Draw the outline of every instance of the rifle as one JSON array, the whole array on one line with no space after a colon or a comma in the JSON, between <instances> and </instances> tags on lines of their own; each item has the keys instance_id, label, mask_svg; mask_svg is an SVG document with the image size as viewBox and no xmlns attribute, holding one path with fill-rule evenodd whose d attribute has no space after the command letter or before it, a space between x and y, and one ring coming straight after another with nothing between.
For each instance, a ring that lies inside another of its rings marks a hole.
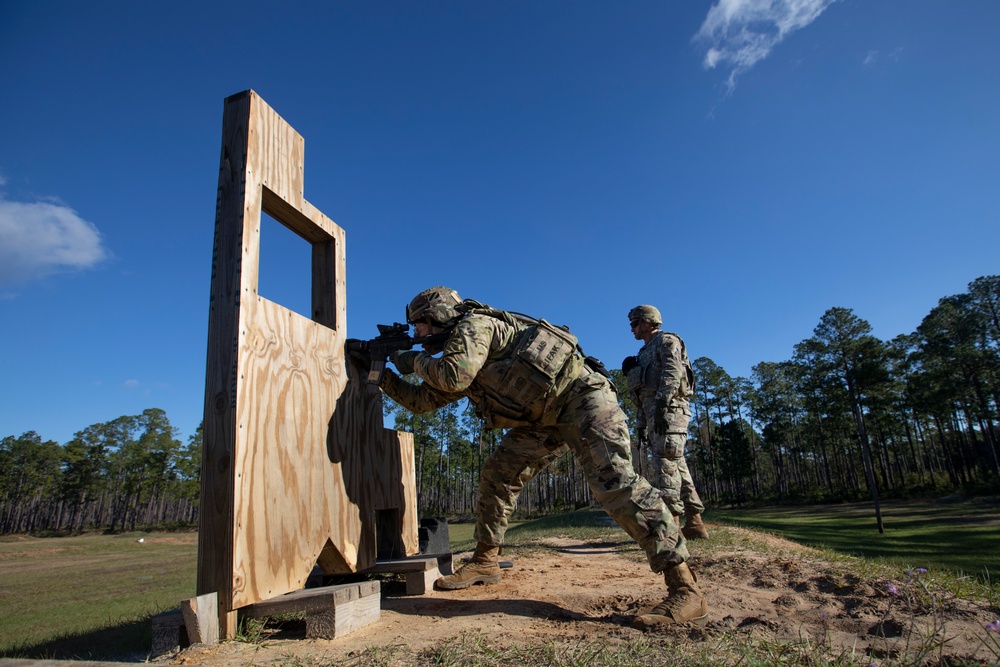
<instances>
[{"instance_id":1,"label":"rifle","mask_svg":"<svg viewBox=\"0 0 1000 667\"><path fill-rule=\"evenodd\" d=\"M408 350L419 344L429 344L443 343L449 338L450 333L442 333L419 337L409 337L409 325L401 323L395 323L391 325L378 324L379 335L371 340L348 339L345 343L345 351L357 359L367 355L370 359L370 367L367 378L370 384L379 384L385 369L387 360L396 351Z\"/></svg>"}]
</instances>

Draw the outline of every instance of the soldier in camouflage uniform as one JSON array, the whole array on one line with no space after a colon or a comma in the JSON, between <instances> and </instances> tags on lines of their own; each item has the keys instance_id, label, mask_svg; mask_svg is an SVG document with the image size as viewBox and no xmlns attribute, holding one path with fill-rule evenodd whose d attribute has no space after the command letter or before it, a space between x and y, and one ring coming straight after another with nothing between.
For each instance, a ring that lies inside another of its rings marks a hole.
<instances>
[{"instance_id":1,"label":"soldier in camouflage uniform","mask_svg":"<svg viewBox=\"0 0 1000 667\"><path fill-rule=\"evenodd\" d=\"M634 337L645 342L637 356L626 358L623 364L629 390L633 393L637 407L636 432L640 444L647 442L651 445L654 470L650 480L662 493L665 503L675 516L685 515L686 521L682 532L687 539L703 539L709 536L701 517L704 509L685 460L684 453L691 413L688 398L693 393L694 375L683 340L676 334L659 330L663 320L659 311L651 305L640 305L630 310L628 316ZM650 422L653 427L649 434Z\"/></svg>"},{"instance_id":2,"label":"soldier in camouflage uniform","mask_svg":"<svg viewBox=\"0 0 1000 667\"><path fill-rule=\"evenodd\" d=\"M416 413L428 412L467 397L488 427L508 429L482 470L476 524L477 547L470 562L435 583L442 589L463 589L475 583L496 583L502 579L498 559L508 521L523 485L570 448L581 463L593 495L612 518L645 550L652 571L664 574L669 594L662 602L634 619L637 627L705 621L708 605L688 565L685 541L658 491L633 470L626 419L608 379L586 363L571 333L542 321L529 325L525 320L471 301L463 302L455 291L440 286L419 293L407 307L407 321L414 325L417 337L446 332L450 334L443 346L394 353L392 360L401 374L415 373L423 382L412 385L388 370L379 386L395 401ZM533 358L535 366L526 370L525 358Z\"/></svg>"}]
</instances>

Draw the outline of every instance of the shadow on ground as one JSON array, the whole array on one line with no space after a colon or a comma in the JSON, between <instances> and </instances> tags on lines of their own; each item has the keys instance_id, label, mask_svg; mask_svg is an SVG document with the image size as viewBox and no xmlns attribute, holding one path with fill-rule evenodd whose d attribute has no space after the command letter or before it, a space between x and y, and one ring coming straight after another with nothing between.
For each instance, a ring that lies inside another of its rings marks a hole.
<instances>
[{"instance_id":1,"label":"shadow on ground","mask_svg":"<svg viewBox=\"0 0 1000 667\"><path fill-rule=\"evenodd\" d=\"M145 662L149 655L151 646L151 629L152 617L79 634L67 635L35 645L14 647L0 652L0 657L8 658L47 659L134 662Z\"/></svg>"}]
</instances>

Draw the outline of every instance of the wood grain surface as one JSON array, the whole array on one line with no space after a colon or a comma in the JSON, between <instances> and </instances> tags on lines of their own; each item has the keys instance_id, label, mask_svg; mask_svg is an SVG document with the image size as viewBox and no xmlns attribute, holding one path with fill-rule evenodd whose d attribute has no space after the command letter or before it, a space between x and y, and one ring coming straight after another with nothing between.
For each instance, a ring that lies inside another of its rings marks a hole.
<instances>
[{"instance_id":1,"label":"wood grain surface","mask_svg":"<svg viewBox=\"0 0 1000 667\"><path fill-rule=\"evenodd\" d=\"M236 632L233 610L299 589L317 562L327 573L352 572L372 566L381 544L412 555L418 552L416 501L412 436L383 428L380 393L345 362L346 310L345 231L304 199L304 140L252 90L226 99L213 255L207 364L198 577L198 594L218 592L223 637ZM312 244L312 320L302 316L257 294L262 210Z\"/></svg>"}]
</instances>

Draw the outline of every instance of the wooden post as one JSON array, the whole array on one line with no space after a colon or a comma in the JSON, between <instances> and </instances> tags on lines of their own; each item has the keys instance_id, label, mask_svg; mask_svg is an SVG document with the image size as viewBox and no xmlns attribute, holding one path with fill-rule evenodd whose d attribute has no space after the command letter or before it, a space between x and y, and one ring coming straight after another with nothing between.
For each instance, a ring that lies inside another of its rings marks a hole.
<instances>
[{"instance_id":1,"label":"wooden post","mask_svg":"<svg viewBox=\"0 0 1000 667\"><path fill-rule=\"evenodd\" d=\"M236 609L302 588L315 563L328 573L356 572L375 563L377 510L396 509L399 535L393 537L410 555L418 551L412 436L383 429L380 394L346 364L343 349L346 333L345 231L304 199L304 139L251 90L225 100L210 299L198 564L198 595L217 592L221 635L228 639L236 634ZM258 269L262 210L312 244L312 319L306 318L258 295Z\"/></svg>"}]
</instances>

